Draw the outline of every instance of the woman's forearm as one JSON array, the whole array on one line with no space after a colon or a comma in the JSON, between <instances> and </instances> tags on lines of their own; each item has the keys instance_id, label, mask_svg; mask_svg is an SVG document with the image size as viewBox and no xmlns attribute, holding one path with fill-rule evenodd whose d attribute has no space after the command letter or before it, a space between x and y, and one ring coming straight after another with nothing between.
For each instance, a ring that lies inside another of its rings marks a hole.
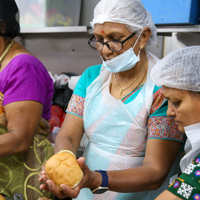
<instances>
[{"instance_id":1,"label":"woman's forearm","mask_svg":"<svg viewBox=\"0 0 200 200\"><path fill-rule=\"evenodd\" d=\"M146 166L140 166L142 167L138 167L130 169L115 171L109 171L107 172L109 177L109 188L111 191L122 192L120 193L135 192L151 190L155 190L159 188L167 176L161 173L163 172L160 173L153 168L154 167Z\"/></svg>"},{"instance_id":2,"label":"woman's forearm","mask_svg":"<svg viewBox=\"0 0 200 200\"><path fill-rule=\"evenodd\" d=\"M164 181L167 175L162 172L159 172L152 167L150 166L142 166L140 167L139 167L128 169L123 170L107 171L109 182L108 186L109 190L122 193L128 193L145 191L158 189ZM92 189L99 187L101 185L102 179L101 174L99 177L99 173L94 172L94 179L92 183L89 184L91 185L87 185L85 186L89 188Z\"/></svg>"},{"instance_id":3,"label":"woman's forearm","mask_svg":"<svg viewBox=\"0 0 200 200\"><path fill-rule=\"evenodd\" d=\"M73 146L69 138L65 135L65 136L60 135L56 137L55 145L54 150L54 152L55 154L62 150L68 150L72 151L76 156L76 151L78 150L77 148Z\"/></svg>"},{"instance_id":4,"label":"woman's forearm","mask_svg":"<svg viewBox=\"0 0 200 200\"><path fill-rule=\"evenodd\" d=\"M153 140L148 140L146 150L146 154L142 166L124 170L114 171L108 171L109 181L109 186L112 191L123 192L134 192L151 190L155 190L159 188L165 180L172 167L177 156L180 148L181 147L181 143L174 141L151 139Z\"/></svg>"},{"instance_id":5,"label":"woman's forearm","mask_svg":"<svg viewBox=\"0 0 200 200\"><path fill-rule=\"evenodd\" d=\"M23 152L29 149L30 145L26 140L22 140L20 137L13 133L6 133L0 136L0 157L8 156L11 155Z\"/></svg>"},{"instance_id":6,"label":"woman's forearm","mask_svg":"<svg viewBox=\"0 0 200 200\"><path fill-rule=\"evenodd\" d=\"M56 137L55 145L54 149L54 153L56 153L62 150L71 150L75 155L79 147L80 143L82 137L84 132L83 129L83 120L82 118L72 114L67 113L64 121L59 132L58 133Z\"/></svg>"}]
</instances>

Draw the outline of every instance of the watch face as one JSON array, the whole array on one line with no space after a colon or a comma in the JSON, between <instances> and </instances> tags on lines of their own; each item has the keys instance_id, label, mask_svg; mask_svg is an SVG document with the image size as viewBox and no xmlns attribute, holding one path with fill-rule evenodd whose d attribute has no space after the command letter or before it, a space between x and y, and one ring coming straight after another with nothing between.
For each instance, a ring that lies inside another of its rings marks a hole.
<instances>
[{"instance_id":1,"label":"watch face","mask_svg":"<svg viewBox=\"0 0 200 200\"><path fill-rule=\"evenodd\" d=\"M98 188L91 190L93 194L101 194L107 191L108 189L108 187L98 187Z\"/></svg>"}]
</instances>

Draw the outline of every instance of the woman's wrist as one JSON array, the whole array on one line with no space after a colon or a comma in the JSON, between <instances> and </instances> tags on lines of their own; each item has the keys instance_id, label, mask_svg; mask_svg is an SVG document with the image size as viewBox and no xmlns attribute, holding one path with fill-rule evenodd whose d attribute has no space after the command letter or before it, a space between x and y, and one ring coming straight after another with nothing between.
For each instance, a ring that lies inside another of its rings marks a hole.
<instances>
[{"instance_id":1,"label":"woman's wrist","mask_svg":"<svg viewBox=\"0 0 200 200\"><path fill-rule=\"evenodd\" d=\"M97 188L97 187L101 186L102 182L102 176L99 172L95 171L92 171L94 176L94 179L92 183L89 187L91 189Z\"/></svg>"}]
</instances>

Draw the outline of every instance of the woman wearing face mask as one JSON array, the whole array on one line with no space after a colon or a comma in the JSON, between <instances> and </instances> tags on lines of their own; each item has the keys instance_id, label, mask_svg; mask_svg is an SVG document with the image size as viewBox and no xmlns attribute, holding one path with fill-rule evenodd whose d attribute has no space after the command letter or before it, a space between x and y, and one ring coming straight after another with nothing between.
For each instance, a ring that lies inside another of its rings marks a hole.
<instances>
[{"instance_id":1,"label":"woman wearing face mask","mask_svg":"<svg viewBox=\"0 0 200 200\"><path fill-rule=\"evenodd\" d=\"M40 181L46 181L46 185L42 184L39 188L49 190L61 199L67 196L83 200L98 199L125 199L152 200L167 187L169 181L167 177L171 177L175 172L177 164L172 168L178 154L181 145L184 139L184 135L178 130L172 118L166 116L167 104L163 96L162 90L151 81L149 74L152 68L158 60L155 56L145 50L146 46L156 45L156 28L152 20L150 15L139 0L101 0L97 5L94 11L94 18L91 25L94 30L92 38L88 42L91 48L99 53L104 64L90 67L84 72L76 86L75 90L67 109L67 114L62 127L56 138L55 153L66 149L72 151L75 155L78 149L80 141L84 132L88 135L89 142L84 153L84 157L77 160L85 175L80 183L74 190L65 185L59 187L63 190L58 189L52 181L47 178L43 170L39 176Z\"/></svg>"},{"instance_id":2,"label":"woman wearing face mask","mask_svg":"<svg viewBox=\"0 0 200 200\"><path fill-rule=\"evenodd\" d=\"M186 155L182 159L180 163L181 171L172 182L168 189L159 196L156 200L172 200L176 199L191 200L195 200L200 199L200 188L199 184L200 178L200 117L200 69L200 46L191 46L170 53L156 64L151 72L152 80L158 85L162 86L165 97L168 99L168 108L167 112L168 116L173 117L178 126L179 130L186 133L187 138L185 148Z\"/></svg>"}]
</instances>

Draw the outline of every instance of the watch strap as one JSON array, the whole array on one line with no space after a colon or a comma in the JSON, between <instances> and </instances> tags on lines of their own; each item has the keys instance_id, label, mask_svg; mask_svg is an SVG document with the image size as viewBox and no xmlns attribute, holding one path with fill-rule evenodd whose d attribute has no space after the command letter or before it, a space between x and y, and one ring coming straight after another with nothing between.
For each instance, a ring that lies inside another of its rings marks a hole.
<instances>
[{"instance_id":1,"label":"watch strap","mask_svg":"<svg viewBox=\"0 0 200 200\"><path fill-rule=\"evenodd\" d=\"M102 175L102 182L101 187L108 187L109 179L108 178L107 171L99 170L94 170L98 172Z\"/></svg>"}]
</instances>

